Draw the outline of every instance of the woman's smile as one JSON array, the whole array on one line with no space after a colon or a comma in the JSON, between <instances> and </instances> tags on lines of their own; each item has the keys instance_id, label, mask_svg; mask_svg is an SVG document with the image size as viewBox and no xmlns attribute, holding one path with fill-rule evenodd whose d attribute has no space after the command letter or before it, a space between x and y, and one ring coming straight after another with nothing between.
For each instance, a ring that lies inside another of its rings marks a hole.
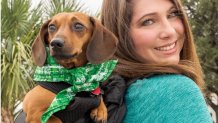
<instances>
[{"instance_id":1,"label":"woman's smile","mask_svg":"<svg viewBox=\"0 0 218 123\"><path fill-rule=\"evenodd\" d=\"M167 44L166 45L154 48L154 49L159 51L165 55L169 55L175 53L176 51L176 43L178 42L175 42Z\"/></svg>"}]
</instances>

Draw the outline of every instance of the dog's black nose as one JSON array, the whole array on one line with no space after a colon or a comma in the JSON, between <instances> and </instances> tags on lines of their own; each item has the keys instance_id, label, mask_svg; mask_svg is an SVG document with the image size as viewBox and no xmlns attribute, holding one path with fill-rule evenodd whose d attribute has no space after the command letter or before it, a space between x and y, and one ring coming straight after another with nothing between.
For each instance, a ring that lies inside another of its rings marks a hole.
<instances>
[{"instance_id":1,"label":"dog's black nose","mask_svg":"<svg viewBox=\"0 0 218 123\"><path fill-rule=\"evenodd\" d=\"M64 40L60 38L55 38L57 39L52 40L50 45L52 45L50 46L54 49L58 49L57 48L59 49L64 47Z\"/></svg>"}]
</instances>

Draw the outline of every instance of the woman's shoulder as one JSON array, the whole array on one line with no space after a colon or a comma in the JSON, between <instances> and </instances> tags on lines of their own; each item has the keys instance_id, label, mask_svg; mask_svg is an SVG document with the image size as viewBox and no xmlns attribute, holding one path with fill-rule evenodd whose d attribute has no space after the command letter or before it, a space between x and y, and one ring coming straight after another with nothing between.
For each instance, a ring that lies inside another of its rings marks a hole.
<instances>
[{"instance_id":1,"label":"woman's shoulder","mask_svg":"<svg viewBox=\"0 0 218 123\"><path fill-rule=\"evenodd\" d=\"M166 74L162 75L157 75L146 78L140 79L137 80L128 87L126 95L127 99L130 99L147 98L149 102L150 100L157 102L159 101L162 103L165 101L170 101L175 100L179 101L180 99L194 97L198 97L203 99L203 96L200 90L195 82L191 79L190 78L183 75L173 74ZM151 100L153 99L155 99L156 100Z\"/></svg>"},{"instance_id":2,"label":"woman's shoulder","mask_svg":"<svg viewBox=\"0 0 218 123\"><path fill-rule=\"evenodd\" d=\"M139 79L136 81L146 81L151 82L149 81L153 82L157 82L159 83L162 82L160 83L164 82L166 84L173 84L171 83L177 84L174 82L179 82L177 83L184 82L194 82L192 79L184 75L178 74L163 74L159 75L155 75L145 78Z\"/></svg>"},{"instance_id":3,"label":"woman's shoulder","mask_svg":"<svg viewBox=\"0 0 218 123\"><path fill-rule=\"evenodd\" d=\"M135 80L137 81L132 84L131 84L127 90L126 96L127 95L130 99L133 98L148 98L149 101L154 98L156 102L161 101L161 102L168 101L177 100L178 102L181 98L182 101L184 98L188 98L195 97L201 98L201 100L205 100L203 98L203 96L199 88L195 82L193 80L186 76L177 74L165 74L163 75L156 75L146 78Z\"/></svg>"},{"instance_id":4,"label":"woman's shoulder","mask_svg":"<svg viewBox=\"0 0 218 123\"><path fill-rule=\"evenodd\" d=\"M170 74L165 75L156 75L148 78L138 79L135 83L131 84L127 90L125 97L125 101L128 110L126 116L125 121L133 121L137 119L142 119L142 122L146 121L149 122L177 122L181 120L186 121L193 121L193 123L203 123L207 123L211 120L207 118L210 118L204 98L200 90L193 80L188 77L182 75ZM141 115L136 115L133 117L129 117L135 114L139 114Z\"/></svg>"},{"instance_id":5,"label":"woman's shoulder","mask_svg":"<svg viewBox=\"0 0 218 123\"><path fill-rule=\"evenodd\" d=\"M143 89L150 91L154 90L158 90L159 92L169 90L167 91L180 90L184 89L186 91L191 90L200 91L200 90L194 81L188 77L183 75L177 74L164 74L162 75L156 75L146 78L136 80L136 81L129 86L128 90L138 90Z\"/></svg>"}]
</instances>

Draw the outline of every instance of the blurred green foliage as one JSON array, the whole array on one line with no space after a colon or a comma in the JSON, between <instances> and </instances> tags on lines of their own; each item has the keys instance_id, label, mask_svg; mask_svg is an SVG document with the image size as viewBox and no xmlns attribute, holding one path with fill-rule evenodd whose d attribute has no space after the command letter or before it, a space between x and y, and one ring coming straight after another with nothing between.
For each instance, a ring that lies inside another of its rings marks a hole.
<instances>
[{"instance_id":1,"label":"blurred green foliage","mask_svg":"<svg viewBox=\"0 0 218 123\"><path fill-rule=\"evenodd\" d=\"M205 77L205 83L206 81L208 87L218 94L218 1L216 0L183 0L184 4L185 4L185 8L188 14L192 28L195 40L195 42L197 46L197 51L200 58L201 64L204 71Z\"/></svg>"}]
</instances>

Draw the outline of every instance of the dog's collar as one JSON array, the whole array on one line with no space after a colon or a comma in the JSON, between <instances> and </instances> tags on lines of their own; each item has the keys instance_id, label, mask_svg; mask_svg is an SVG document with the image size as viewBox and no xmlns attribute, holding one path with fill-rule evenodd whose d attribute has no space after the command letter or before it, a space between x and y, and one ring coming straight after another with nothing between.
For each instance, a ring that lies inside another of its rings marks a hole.
<instances>
[{"instance_id":1,"label":"dog's collar","mask_svg":"<svg viewBox=\"0 0 218 123\"><path fill-rule=\"evenodd\" d=\"M66 108L66 107L69 103L75 96L77 92L86 91L92 91L96 89L99 85L99 83L105 81L110 75L114 69L117 63L117 60L110 60L100 64L87 64L83 67L80 67L72 69L67 69L63 67L56 63L54 59L49 55L48 55L47 59L47 63L45 66L41 67L37 67L34 75L34 79L35 81L48 82L66 82L72 85L72 86L58 93L47 110L43 115L41 119L42 123L46 123L49 118L56 112L57 112Z\"/></svg>"}]
</instances>

